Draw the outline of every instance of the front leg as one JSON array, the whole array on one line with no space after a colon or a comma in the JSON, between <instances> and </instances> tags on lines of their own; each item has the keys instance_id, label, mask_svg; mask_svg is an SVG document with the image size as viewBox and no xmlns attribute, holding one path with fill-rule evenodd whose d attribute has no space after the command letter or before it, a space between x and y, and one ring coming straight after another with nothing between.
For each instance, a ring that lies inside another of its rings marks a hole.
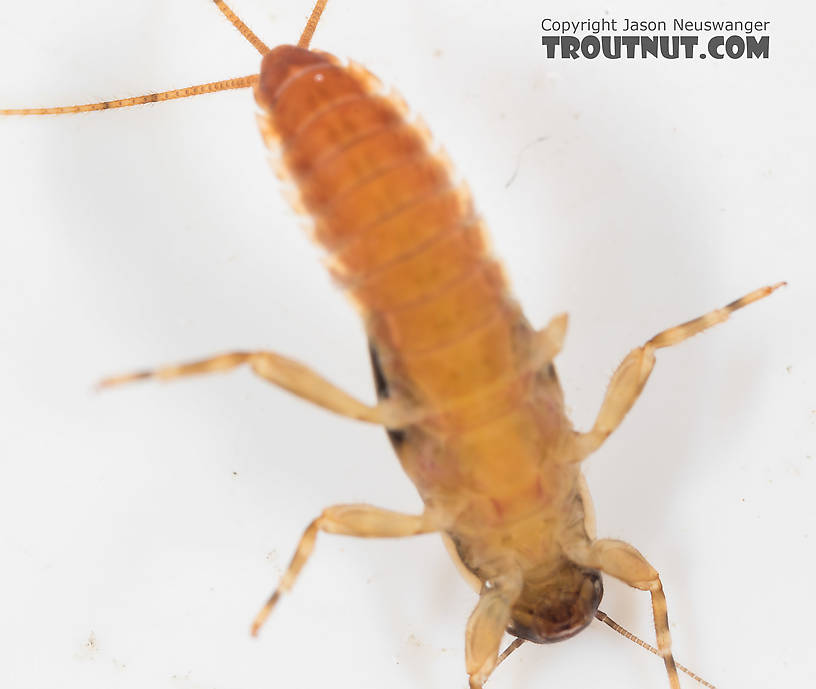
<instances>
[{"instance_id":1,"label":"front leg","mask_svg":"<svg viewBox=\"0 0 816 689\"><path fill-rule=\"evenodd\" d=\"M625 542L609 539L602 539L561 545L569 559L579 565L604 572L635 588L650 592L659 654L663 659L669 679L671 689L680 689L676 663L671 651L671 639L668 621L666 600L658 573L639 551Z\"/></svg>"},{"instance_id":2,"label":"front leg","mask_svg":"<svg viewBox=\"0 0 816 689\"><path fill-rule=\"evenodd\" d=\"M498 664L498 656L501 640L510 621L512 607L521 593L523 582L521 572L514 563L508 562L503 572L499 575L485 582L477 605L467 622L465 647L466 659L466 670L469 677L469 689L480 689Z\"/></svg>"},{"instance_id":3,"label":"front leg","mask_svg":"<svg viewBox=\"0 0 816 689\"><path fill-rule=\"evenodd\" d=\"M593 427L589 432L576 434L576 450L572 461L581 461L597 449L620 424L641 393L655 364L655 350L676 345L714 325L724 322L733 312L767 296L786 283L782 282L758 289L723 307L680 325L662 331L641 346L631 351L616 370L609 384L600 410Z\"/></svg>"}]
</instances>

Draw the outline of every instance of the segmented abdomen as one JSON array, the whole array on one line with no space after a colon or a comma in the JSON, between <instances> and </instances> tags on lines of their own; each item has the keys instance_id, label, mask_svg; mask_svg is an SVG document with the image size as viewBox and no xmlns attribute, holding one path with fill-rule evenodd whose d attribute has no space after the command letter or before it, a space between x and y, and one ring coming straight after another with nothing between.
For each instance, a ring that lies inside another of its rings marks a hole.
<instances>
[{"instance_id":1,"label":"segmented abdomen","mask_svg":"<svg viewBox=\"0 0 816 689\"><path fill-rule=\"evenodd\" d=\"M518 404L518 391L513 392L521 361L527 361L530 330L515 302L509 297L501 269L486 249L483 231L466 188L453 182L449 163L431 151L429 138L425 131L406 120L406 109L398 99L384 95L377 79L358 66L342 66L334 56L282 45L265 56L256 98L265 111L260 123L268 143L280 147L285 168L297 187L304 210L315 219L314 238L327 250L332 275L351 295L361 311L391 395L404 395L432 409L460 409L449 420L462 428L477 425Z\"/></svg>"}]
</instances>

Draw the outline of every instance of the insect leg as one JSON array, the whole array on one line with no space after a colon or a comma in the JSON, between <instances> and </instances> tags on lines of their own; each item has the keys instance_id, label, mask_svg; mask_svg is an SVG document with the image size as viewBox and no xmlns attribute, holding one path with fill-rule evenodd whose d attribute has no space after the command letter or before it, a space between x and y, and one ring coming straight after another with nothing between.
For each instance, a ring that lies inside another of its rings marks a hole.
<instances>
[{"instance_id":1,"label":"insect leg","mask_svg":"<svg viewBox=\"0 0 816 689\"><path fill-rule=\"evenodd\" d=\"M505 573L486 582L482 589L479 601L468 621L466 629L465 651L466 655L466 671L469 676L469 689L480 689L498 664L499 647L506 628L510 621L512 607L521 592L523 582L521 573L516 565L509 565Z\"/></svg>"},{"instance_id":2,"label":"insect leg","mask_svg":"<svg viewBox=\"0 0 816 689\"><path fill-rule=\"evenodd\" d=\"M698 318L660 332L642 346L631 351L616 370L608 387L599 413L592 429L587 433L576 434L576 451L573 461L580 461L597 449L618 426L636 401L650 375L655 363L655 350L676 345L705 330L728 319L731 313L769 295L774 291L787 283L782 282L755 290L722 308L714 310Z\"/></svg>"},{"instance_id":3,"label":"insect leg","mask_svg":"<svg viewBox=\"0 0 816 689\"><path fill-rule=\"evenodd\" d=\"M650 592L659 654L663 657L670 683L671 689L680 689L677 668L671 650L671 640L668 621L666 600L658 573L638 550L625 542L609 539L602 539L593 541L567 545L563 548L568 558L577 564L604 572L635 588Z\"/></svg>"},{"instance_id":4,"label":"insect leg","mask_svg":"<svg viewBox=\"0 0 816 689\"><path fill-rule=\"evenodd\" d=\"M192 375L229 371L243 364L248 364L257 375L317 405L341 415L355 419L383 425L390 428L399 428L409 424L411 415L406 411L399 411L393 402L383 401L376 405L368 405L349 395L303 364L273 352L232 352L193 362L160 367L155 369L106 378L98 384L100 389L140 380L155 379L164 381Z\"/></svg>"},{"instance_id":5,"label":"insect leg","mask_svg":"<svg viewBox=\"0 0 816 689\"><path fill-rule=\"evenodd\" d=\"M313 551L318 531L329 533L361 537L403 537L438 531L442 525L428 513L421 515L408 515L364 504L349 504L333 506L325 509L320 516L311 522L303 534L293 557L278 586L254 620L252 626L252 634L256 635L276 604L281 594L290 591L301 570Z\"/></svg>"}]
</instances>

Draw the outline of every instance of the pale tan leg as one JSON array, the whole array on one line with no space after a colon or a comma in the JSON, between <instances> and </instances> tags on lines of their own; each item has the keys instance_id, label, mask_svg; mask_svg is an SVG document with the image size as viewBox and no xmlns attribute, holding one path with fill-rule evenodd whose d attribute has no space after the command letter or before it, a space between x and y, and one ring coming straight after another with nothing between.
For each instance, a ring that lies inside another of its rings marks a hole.
<instances>
[{"instance_id":1,"label":"pale tan leg","mask_svg":"<svg viewBox=\"0 0 816 689\"><path fill-rule=\"evenodd\" d=\"M153 379L164 381L194 375L228 371L247 363L256 374L270 382L310 402L341 415L355 419L383 425L390 428L399 428L410 424L417 417L406 410L398 407L394 402L384 401L374 406L366 404L349 395L303 364L273 352L231 352L198 361L176 365L165 366L150 370L106 378L98 386L104 388L140 380Z\"/></svg>"},{"instance_id":2,"label":"pale tan leg","mask_svg":"<svg viewBox=\"0 0 816 689\"><path fill-rule=\"evenodd\" d=\"M589 432L576 434L576 450L573 460L580 461L596 450L618 426L639 396L654 366L656 349L676 345L708 328L725 321L735 311L769 295L778 288L787 283L782 282L756 290L729 304L723 308L712 311L698 318L660 332L642 346L631 351L613 374L600 410L593 427Z\"/></svg>"},{"instance_id":3,"label":"pale tan leg","mask_svg":"<svg viewBox=\"0 0 816 689\"><path fill-rule=\"evenodd\" d=\"M387 510L364 504L350 504L333 506L325 509L320 516L311 522L303 534L293 557L278 586L254 620L252 626L252 634L256 635L276 604L281 594L290 591L301 570L313 551L318 531L329 533L371 538L404 537L437 531L442 528L442 524L428 514L418 515L408 515Z\"/></svg>"},{"instance_id":4,"label":"pale tan leg","mask_svg":"<svg viewBox=\"0 0 816 689\"><path fill-rule=\"evenodd\" d=\"M659 654L664 660L670 683L671 689L680 689L677 668L671 650L671 640L668 621L666 600L658 573L634 547L624 542L610 539L602 539L584 543L564 545L564 552L570 560L582 566L602 571L620 580L633 587L650 592Z\"/></svg>"},{"instance_id":5,"label":"pale tan leg","mask_svg":"<svg viewBox=\"0 0 816 689\"><path fill-rule=\"evenodd\" d=\"M441 537L449 554L460 573L475 591L481 593L481 598L469 620L466 632L466 668L469 675L471 688L481 687L495 668L524 641L518 638L500 656L498 652L504 632L509 622L511 608L521 590L522 580L512 564L508 562L508 573L506 577L490 581L489 588L464 564L452 539L444 532Z\"/></svg>"},{"instance_id":6,"label":"pale tan leg","mask_svg":"<svg viewBox=\"0 0 816 689\"><path fill-rule=\"evenodd\" d=\"M512 607L522 590L522 574L515 566L511 565L507 572L487 582L482 590L479 602L468 620L466 631L466 670L469 677L469 689L480 689L498 664L500 642L510 621Z\"/></svg>"}]
</instances>

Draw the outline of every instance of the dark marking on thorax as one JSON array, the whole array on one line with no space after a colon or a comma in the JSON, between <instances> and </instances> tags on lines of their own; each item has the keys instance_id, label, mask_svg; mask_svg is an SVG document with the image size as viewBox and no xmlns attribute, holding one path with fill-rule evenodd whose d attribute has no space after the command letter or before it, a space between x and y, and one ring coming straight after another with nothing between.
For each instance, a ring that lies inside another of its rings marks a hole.
<instances>
[{"instance_id":1,"label":"dark marking on thorax","mask_svg":"<svg viewBox=\"0 0 816 689\"><path fill-rule=\"evenodd\" d=\"M373 342L369 339L369 352L378 400L388 399L390 395L390 390L388 382L381 365L379 354L376 347ZM388 435L393 447L397 450L405 441L405 431L397 429L386 429Z\"/></svg>"}]
</instances>

